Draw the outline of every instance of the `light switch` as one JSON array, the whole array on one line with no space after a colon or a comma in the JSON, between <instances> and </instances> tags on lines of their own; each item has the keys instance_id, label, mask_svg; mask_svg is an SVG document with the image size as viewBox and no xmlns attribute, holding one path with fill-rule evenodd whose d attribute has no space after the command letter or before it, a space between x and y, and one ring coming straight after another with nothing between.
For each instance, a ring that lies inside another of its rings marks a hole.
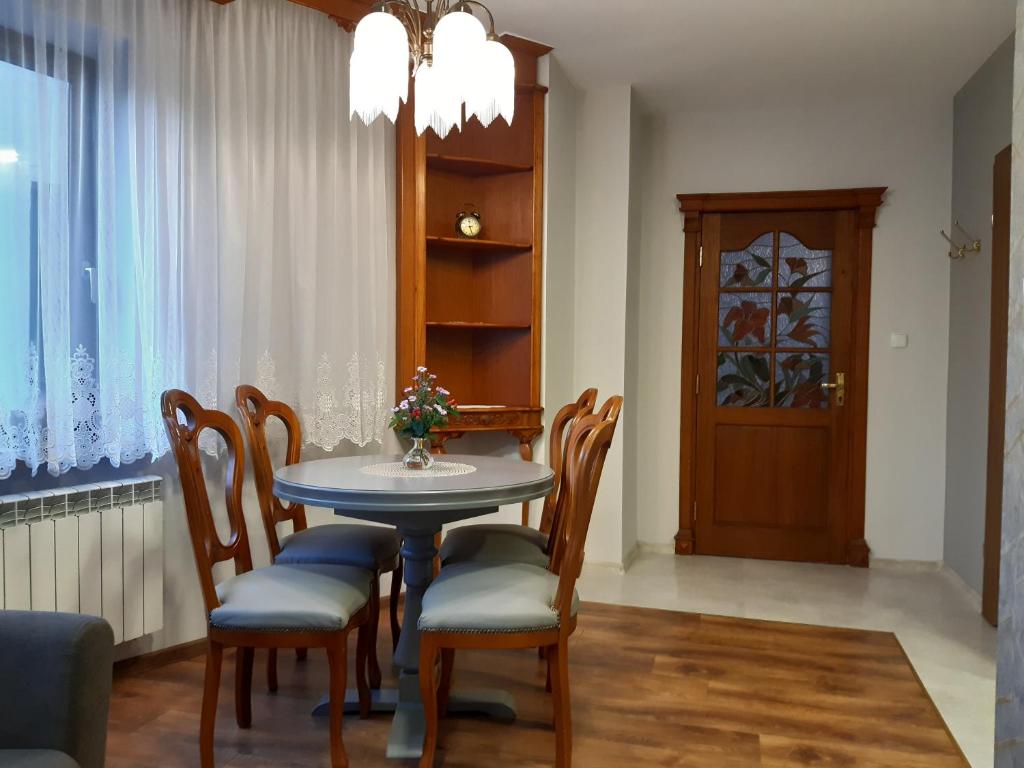
<instances>
[{"instance_id":1,"label":"light switch","mask_svg":"<svg viewBox=\"0 0 1024 768\"><path fill-rule=\"evenodd\" d=\"M891 333L890 338L890 348L906 348L908 345L908 335L905 333Z\"/></svg>"}]
</instances>

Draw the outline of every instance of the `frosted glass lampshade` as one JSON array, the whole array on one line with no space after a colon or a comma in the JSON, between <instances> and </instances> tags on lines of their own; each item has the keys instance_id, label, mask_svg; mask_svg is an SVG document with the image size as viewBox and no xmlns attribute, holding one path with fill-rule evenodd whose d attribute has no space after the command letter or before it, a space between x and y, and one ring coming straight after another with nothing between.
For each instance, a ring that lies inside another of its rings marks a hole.
<instances>
[{"instance_id":1,"label":"frosted glass lampshade","mask_svg":"<svg viewBox=\"0 0 1024 768\"><path fill-rule=\"evenodd\" d=\"M470 13L462 11L455 11L447 14L439 20L433 34L433 66L443 72L452 84L460 101L464 101L470 92L482 48L486 40L486 33L480 21Z\"/></svg>"},{"instance_id":2,"label":"frosted glass lampshade","mask_svg":"<svg viewBox=\"0 0 1024 768\"><path fill-rule=\"evenodd\" d=\"M374 12L364 17L356 27L350 67L350 115L357 114L367 126L381 114L385 114L393 123L396 119L400 101L405 102L408 97L409 62L410 56L408 34L405 27L396 17L384 12Z\"/></svg>"},{"instance_id":3,"label":"frosted glass lampshade","mask_svg":"<svg viewBox=\"0 0 1024 768\"><path fill-rule=\"evenodd\" d=\"M513 56L507 47L497 40L486 40L480 50L471 84L470 90L466 97L466 109L467 119L475 115L485 128L500 114L510 126L514 117L515 101L515 64Z\"/></svg>"},{"instance_id":4,"label":"frosted glass lampshade","mask_svg":"<svg viewBox=\"0 0 1024 768\"><path fill-rule=\"evenodd\" d=\"M415 77L415 126L417 134L421 134L430 126L439 138L445 138L452 128L460 125L461 121L462 103L444 72L424 61L419 68Z\"/></svg>"},{"instance_id":5,"label":"frosted glass lampshade","mask_svg":"<svg viewBox=\"0 0 1024 768\"><path fill-rule=\"evenodd\" d=\"M407 96L407 83L400 87L394 75L390 76L385 70L360 50L355 50L352 55L350 63L350 117L357 114L365 125L369 125L381 114L385 114L392 123L396 120L403 88Z\"/></svg>"}]
</instances>

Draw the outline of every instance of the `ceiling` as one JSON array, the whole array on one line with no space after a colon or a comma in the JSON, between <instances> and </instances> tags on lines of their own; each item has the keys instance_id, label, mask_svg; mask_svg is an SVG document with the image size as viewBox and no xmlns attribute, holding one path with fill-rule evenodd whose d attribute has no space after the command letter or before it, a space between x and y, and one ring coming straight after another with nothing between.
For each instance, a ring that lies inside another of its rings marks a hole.
<instances>
[{"instance_id":1,"label":"ceiling","mask_svg":"<svg viewBox=\"0 0 1024 768\"><path fill-rule=\"evenodd\" d=\"M625 0L487 0L502 30L550 44L572 81L583 87L610 83L633 84L644 109L661 112L699 108L711 109L793 103L844 98L897 97L950 98L1014 29L1014 0Z\"/></svg>"}]
</instances>

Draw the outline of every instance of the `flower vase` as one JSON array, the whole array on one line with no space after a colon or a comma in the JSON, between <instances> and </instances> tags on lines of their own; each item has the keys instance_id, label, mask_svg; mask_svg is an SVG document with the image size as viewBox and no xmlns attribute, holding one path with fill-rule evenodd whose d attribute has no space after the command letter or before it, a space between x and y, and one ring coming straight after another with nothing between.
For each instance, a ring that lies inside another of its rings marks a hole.
<instances>
[{"instance_id":1,"label":"flower vase","mask_svg":"<svg viewBox=\"0 0 1024 768\"><path fill-rule=\"evenodd\" d=\"M428 469L433 465L434 460L429 448L430 443L429 438L423 437L413 437L413 447L404 455L403 460L404 466L409 469Z\"/></svg>"}]
</instances>

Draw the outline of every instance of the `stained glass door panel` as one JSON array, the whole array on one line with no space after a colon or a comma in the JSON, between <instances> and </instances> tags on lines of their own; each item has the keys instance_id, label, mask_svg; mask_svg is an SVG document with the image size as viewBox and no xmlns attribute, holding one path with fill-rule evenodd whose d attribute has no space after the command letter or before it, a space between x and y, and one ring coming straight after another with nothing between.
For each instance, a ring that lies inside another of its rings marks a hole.
<instances>
[{"instance_id":1,"label":"stained glass door panel","mask_svg":"<svg viewBox=\"0 0 1024 768\"><path fill-rule=\"evenodd\" d=\"M828 383L830 364L833 250L826 248L811 248L796 235L781 228L757 234L744 248L720 251L717 299L718 327L716 388L719 407L789 408L828 408L830 401L821 385Z\"/></svg>"}]
</instances>

